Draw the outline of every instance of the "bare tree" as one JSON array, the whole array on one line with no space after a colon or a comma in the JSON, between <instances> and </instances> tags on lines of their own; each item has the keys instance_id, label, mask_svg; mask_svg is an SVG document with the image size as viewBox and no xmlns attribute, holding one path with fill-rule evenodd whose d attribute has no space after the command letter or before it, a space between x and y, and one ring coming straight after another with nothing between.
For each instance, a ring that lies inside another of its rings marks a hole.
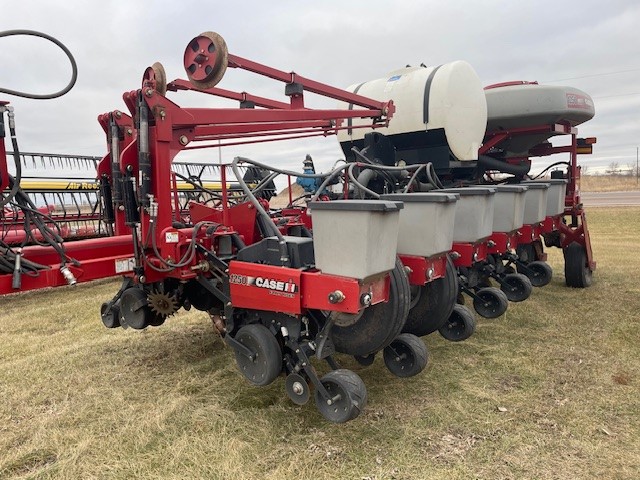
<instances>
[{"instance_id":1,"label":"bare tree","mask_svg":"<svg viewBox=\"0 0 640 480\"><path fill-rule=\"evenodd\" d=\"M589 175L589 169L587 165L581 165L580 168L581 175L585 176L588 175Z\"/></svg>"},{"instance_id":2,"label":"bare tree","mask_svg":"<svg viewBox=\"0 0 640 480\"><path fill-rule=\"evenodd\" d=\"M640 176L640 174L638 166L634 163L627 163L627 167L626 174L627 176L636 177Z\"/></svg>"},{"instance_id":3,"label":"bare tree","mask_svg":"<svg viewBox=\"0 0 640 480\"><path fill-rule=\"evenodd\" d=\"M618 162L611 162L605 171L606 174L616 176L621 174L621 170L620 166Z\"/></svg>"}]
</instances>

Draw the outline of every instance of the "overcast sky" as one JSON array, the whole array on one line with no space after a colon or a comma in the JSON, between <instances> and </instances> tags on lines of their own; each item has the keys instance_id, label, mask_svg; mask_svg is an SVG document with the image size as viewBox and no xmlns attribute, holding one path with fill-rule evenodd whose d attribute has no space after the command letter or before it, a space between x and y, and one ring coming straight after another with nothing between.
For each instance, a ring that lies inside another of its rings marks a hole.
<instances>
[{"instance_id":1,"label":"overcast sky","mask_svg":"<svg viewBox=\"0 0 640 480\"><path fill-rule=\"evenodd\" d=\"M75 88L63 98L44 101L29 100L0 94L0 100L9 100L15 108L20 149L26 151L97 155L106 153L105 137L96 120L97 114L125 108L121 93L138 88L145 68L158 60L164 65L169 79L186 78L181 59L188 41L204 31L216 31L224 37L231 53L340 87L384 76L390 71L408 64L434 65L457 60L469 61L485 85L510 80L532 80L582 89L593 97L597 116L580 127L581 136L598 136L594 156L581 156L581 162L593 170L617 161L622 166L635 162L640 132L640 1L488 1L315 1L150 1L114 0L90 1L2 0L0 31L15 29L39 30L59 39L74 53L80 74ZM0 38L0 87L43 93L60 90L67 82L71 71L62 52L43 40L27 37ZM313 155L319 170L326 170L342 154L334 137L223 149L225 161L238 154L298 169L306 152ZM283 98L283 84L253 78L230 70L218 86L224 88ZM191 106L214 106L211 97L169 94L173 102ZM217 151L202 152L217 160Z\"/></svg>"}]
</instances>

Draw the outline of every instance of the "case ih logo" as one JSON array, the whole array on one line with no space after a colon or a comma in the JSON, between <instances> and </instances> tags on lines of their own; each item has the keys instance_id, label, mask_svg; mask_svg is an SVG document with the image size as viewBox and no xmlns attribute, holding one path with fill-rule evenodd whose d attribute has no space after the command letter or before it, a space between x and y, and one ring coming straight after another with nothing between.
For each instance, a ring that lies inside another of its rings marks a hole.
<instances>
[{"instance_id":1,"label":"case ih logo","mask_svg":"<svg viewBox=\"0 0 640 480\"><path fill-rule=\"evenodd\" d=\"M230 277L229 282L233 284L252 286L287 293L294 293L298 290L298 286L291 280L285 282L278 280L261 277L254 277L237 274L231 274Z\"/></svg>"},{"instance_id":2,"label":"case ih logo","mask_svg":"<svg viewBox=\"0 0 640 480\"><path fill-rule=\"evenodd\" d=\"M566 93L567 105L568 108L584 109L588 109L593 108L593 102L588 98L582 95Z\"/></svg>"}]
</instances>

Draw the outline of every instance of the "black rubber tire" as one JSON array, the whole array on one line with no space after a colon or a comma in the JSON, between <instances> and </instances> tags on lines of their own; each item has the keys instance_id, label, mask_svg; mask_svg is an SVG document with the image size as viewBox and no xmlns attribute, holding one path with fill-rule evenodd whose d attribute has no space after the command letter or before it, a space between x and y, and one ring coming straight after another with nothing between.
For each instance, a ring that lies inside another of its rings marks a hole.
<instances>
[{"instance_id":1,"label":"black rubber tire","mask_svg":"<svg viewBox=\"0 0 640 480\"><path fill-rule=\"evenodd\" d=\"M446 272L445 277L430 282L419 288L418 298L414 305L410 310L404 327L402 333L409 333L419 336L424 336L436 331L446 323L454 307L458 293L458 277L456 269L451 259L447 257Z\"/></svg>"},{"instance_id":2,"label":"black rubber tire","mask_svg":"<svg viewBox=\"0 0 640 480\"><path fill-rule=\"evenodd\" d=\"M458 304L454 306L454 308L446 324L439 329L439 333L447 340L454 342L463 341L472 336L476 328L476 320L472 312L467 307Z\"/></svg>"},{"instance_id":3,"label":"black rubber tire","mask_svg":"<svg viewBox=\"0 0 640 480\"><path fill-rule=\"evenodd\" d=\"M328 391L333 396L340 394L341 398L335 402L329 405L316 388L315 392L315 397L316 405L320 413L329 421L335 423L344 423L357 417L367 404L367 392L363 381L356 373L346 369L338 369L330 372L321 378L321 382Z\"/></svg>"},{"instance_id":4,"label":"black rubber tire","mask_svg":"<svg viewBox=\"0 0 640 480\"><path fill-rule=\"evenodd\" d=\"M397 377L406 378L414 376L422 372L428 363L429 357L427 347L421 339L413 334L403 333L397 337L393 342L384 349L383 354L384 362L388 370Z\"/></svg>"},{"instance_id":5,"label":"black rubber tire","mask_svg":"<svg viewBox=\"0 0 640 480\"><path fill-rule=\"evenodd\" d=\"M515 273L504 275L502 280L503 282L500 287L505 294L508 300L512 302L521 302L527 299L531 295L533 288L530 280L526 275Z\"/></svg>"},{"instance_id":6,"label":"black rubber tire","mask_svg":"<svg viewBox=\"0 0 640 480\"><path fill-rule=\"evenodd\" d=\"M547 263L540 261L535 261L528 264L527 267L530 270L522 272L529 278L533 287L542 287L550 283L552 279L553 274L553 270Z\"/></svg>"},{"instance_id":7,"label":"black rubber tire","mask_svg":"<svg viewBox=\"0 0 640 480\"><path fill-rule=\"evenodd\" d=\"M359 355L354 356L354 358L360 365L365 366L369 366L373 364L375 360L375 353L373 353L366 356L357 356Z\"/></svg>"},{"instance_id":8,"label":"black rubber tire","mask_svg":"<svg viewBox=\"0 0 640 480\"><path fill-rule=\"evenodd\" d=\"M366 356L381 350L388 345L399 335L406 322L410 304L410 288L407 275L401 262L397 259L395 267L390 274L390 284L389 301L365 308L361 316L354 324L346 326L333 325L331 332L331 337L338 352L354 356Z\"/></svg>"},{"instance_id":9,"label":"black rubber tire","mask_svg":"<svg viewBox=\"0 0 640 480\"><path fill-rule=\"evenodd\" d=\"M282 370L282 365L283 361L281 348L275 336L265 327L259 324L252 324L241 327L234 338L248 348L255 354L255 358L252 360L240 352L235 351L236 362L240 371L250 383L259 386L264 386L270 384L278 377Z\"/></svg>"},{"instance_id":10,"label":"black rubber tire","mask_svg":"<svg viewBox=\"0 0 640 480\"><path fill-rule=\"evenodd\" d=\"M474 298L473 305L476 312L482 317L491 319L496 318L504 314L508 307L508 300L504 292L494 287L489 287L478 290L475 294L478 298Z\"/></svg>"},{"instance_id":11,"label":"black rubber tire","mask_svg":"<svg viewBox=\"0 0 640 480\"><path fill-rule=\"evenodd\" d=\"M574 288L584 288L589 287L592 283L592 272L587 263L587 256L584 247L578 243L573 242L564 249L565 269L565 281L567 286Z\"/></svg>"}]
</instances>

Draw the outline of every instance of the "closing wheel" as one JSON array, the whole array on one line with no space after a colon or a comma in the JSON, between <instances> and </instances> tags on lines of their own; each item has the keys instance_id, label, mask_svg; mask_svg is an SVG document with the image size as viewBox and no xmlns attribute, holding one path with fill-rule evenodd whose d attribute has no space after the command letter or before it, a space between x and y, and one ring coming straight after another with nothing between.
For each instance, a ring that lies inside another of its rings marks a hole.
<instances>
[{"instance_id":1,"label":"closing wheel","mask_svg":"<svg viewBox=\"0 0 640 480\"><path fill-rule=\"evenodd\" d=\"M282 352L279 344L274 335L265 327L259 324L252 324L241 327L235 337L235 339L249 349L253 354L251 358L244 352L236 350L235 355L238 367L244 376L253 384L259 386L264 386L273 382L278 376L282 369Z\"/></svg>"},{"instance_id":2,"label":"closing wheel","mask_svg":"<svg viewBox=\"0 0 640 480\"><path fill-rule=\"evenodd\" d=\"M404 326L409 311L410 301L410 289L408 279L401 262L396 259L396 266L390 273L390 280L389 301L376 304L363 309L362 314L354 317L355 321L342 324L337 322L332 328L331 337L338 352L356 356L366 356L381 350L397 337Z\"/></svg>"},{"instance_id":3,"label":"closing wheel","mask_svg":"<svg viewBox=\"0 0 640 480\"><path fill-rule=\"evenodd\" d=\"M326 399L320 391L316 388L315 395L316 405L321 414L328 420L335 423L343 423L356 418L367 404L367 392L363 381L357 374L349 370L343 369L338 369L330 372L321 378L321 382L330 397Z\"/></svg>"},{"instance_id":4,"label":"closing wheel","mask_svg":"<svg viewBox=\"0 0 640 480\"><path fill-rule=\"evenodd\" d=\"M530 280L532 285L536 287L541 287L547 285L551 281L553 273L552 269L547 263L540 261L535 261L527 265L528 270L523 272Z\"/></svg>"},{"instance_id":5,"label":"closing wheel","mask_svg":"<svg viewBox=\"0 0 640 480\"><path fill-rule=\"evenodd\" d=\"M403 333L396 338L389 346L385 347L383 354L385 364L389 371L395 376L404 378L416 375L422 371L426 366L428 362L428 351L426 346L422 340L416 336L408 333Z\"/></svg>"},{"instance_id":6,"label":"closing wheel","mask_svg":"<svg viewBox=\"0 0 640 480\"><path fill-rule=\"evenodd\" d=\"M584 288L589 287L592 283L592 271L589 267L585 248L577 242L573 242L564 249L565 267L565 280L567 286L575 288Z\"/></svg>"},{"instance_id":7,"label":"closing wheel","mask_svg":"<svg viewBox=\"0 0 640 480\"><path fill-rule=\"evenodd\" d=\"M446 273L445 277L437 279L419 287L412 287L412 304L402 333L410 333L419 336L423 336L438 330L448 319L454 307L458 293L458 276L452 260L447 257Z\"/></svg>"},{"instance_id":8,"label":"closing wheel","mask_svg":"<svg viewBox=\"0 0 640 480\"><path fill-rule=\"evenodd\" d=\"M439 333L447 340L455 342L463 341L472 336L476 328L476 320L472 312L466 306L456 304L447 322L439 329Z\"/></svg>"},{"instance_id":9,"label":"closing wheel","mask_svg":"<svg viewBox=\"0 0 640 480\"><path fill-rule=\"evenodd\" d=\"M532 284L528 277L522 274L512 273L504 276L502 280L501 289L506 295L508 300L512 302L520 302L526 300L532 292Z\"/></svg>"},{"instance_id":10,"label":"closing wheel","mask_svg":"<svg viewBox=\"0 0 640 480\"><path fill-rule=\"evenodd\" d=\"M108 302L104 302L101 307L101 318L103 323L106 328L116 328L121 326L120 321L120 309L119 302L112 304Z\"/></svg>"},{"instance_id":11,"label":"closing wheel","mask_svg":"<svg viewBox=\"0 0 640 480\"><path fill-rule=\"evenodd\" d=\"M226 44L223 38L218 34L214 32L204 32L190 41L184 53L184 65L189 81L196 87L200 89L208 89L213 87L221 80L224 75L228 65L228 52Z\"/></svg>"},{"instance_id":12,"label":"closing wheel","mask_svg":"<svg viewBox=\"0 0 640 480\"><path fill-rule=\"evenodd\" d=\"M481 288L476 293L476 297L473 301L473 305L476 312L481 316L485 318L496 318L504 314L508 307L508 299L504 292L494 287Z\"/></svg>"}]
</instances>

